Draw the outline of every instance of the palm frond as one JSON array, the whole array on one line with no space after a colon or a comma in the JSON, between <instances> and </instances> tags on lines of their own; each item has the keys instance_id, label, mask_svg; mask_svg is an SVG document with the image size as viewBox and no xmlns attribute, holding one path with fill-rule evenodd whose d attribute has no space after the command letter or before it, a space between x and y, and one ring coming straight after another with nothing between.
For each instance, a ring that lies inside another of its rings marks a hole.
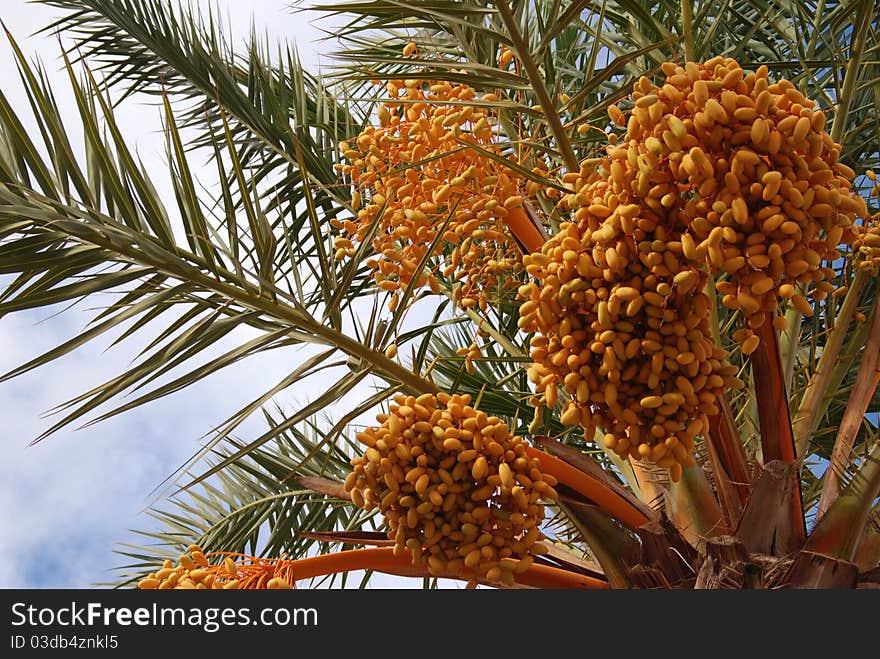
<instances>
[{"instance_id":1,"label":"palm frond","mask_svg":"<svg viewBox=\"0 0 880 659\"><path fill-rule=\"evenodd\" d=\"M176 316L131 369L58 408L67 412L43 437L85 416L124 393L143 390L137 398L98 416L103 419L181 389L221 369L268 350L309 345L331 349L311 352L290 375L226 422L226 434L272 395L327 368L345 369L346 358L354 358L376 375L376 364L383 364L393 382L418 391L434 390L435 385L385 356L370 336L353 337L343 330L341 313L348 305L338 304L326 324L309 310L325 310L305 288L311 276L325 284L324 294L335 295L336 267L315 254L313 237L321 234L322 224L311 223L284 234L267 222L258 191L254 189L229 140L231 168L220 177L244 205L244 222L230 209L223 222L238 226L226 245L219 237L221 226L209 219L204 202L197 197L193 171L169 105L164 106L171 163L170 174L178 203L177 214L168 210L115 125L111 101L89 74L78 82L72 64L67 64L87 142L84 168L70 149L64 121L41 74L20 56L18 62L39 123L44 126L42 145L34 143L4 96L0 100L0 271L16 275L0 296L0 313L80 300L107 291L119 296L111 306L99 312L88 332L8 373L7 378L45 364L113 328L126 326L122 341L157 321ZM347 393L350 377L306 409L306 415ZM211 354L219 341L230 335L240 336L239 345L220 354ZM275 265L283 243L286 272ZM356 288L343 299L349 302L361 291ZM182 227L186 238L182 243L175 228ZM99 117L106 123L106 135L98 126ZM40 154L59 154L49 160ZM161 377L175 376L160 385Z\"/></svg>"}]
</instances>

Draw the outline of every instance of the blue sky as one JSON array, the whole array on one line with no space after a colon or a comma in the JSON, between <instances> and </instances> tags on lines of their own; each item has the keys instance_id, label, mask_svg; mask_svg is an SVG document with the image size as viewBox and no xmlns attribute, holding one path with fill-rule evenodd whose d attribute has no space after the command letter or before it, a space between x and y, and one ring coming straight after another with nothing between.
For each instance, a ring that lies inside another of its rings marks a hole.
<instances>
[{"instance_id":1,"label":"blue sky","mask_svg":"<svg viewBox=\"0 0 880 659\"><path fill-rule=\"evenodd\" d=\"M89 344L53 364L0 385L0 418L4 419L3 452L0 475L0 587L86 587L112 579L112 570L122 559L111 552L117 542L136 540L129 530L149 528L151 520L142 513L155 487L199 448L198 438L284 375L292 366L273 355L253 358L240 367L228 369L183 392L82 430L66 429L31 448L28 443L54 421L42 416L47 410L123 371L138 351L134 343L108 349L112 335ZM12 314L0 319L0 372L6 372L83 330L91 316L90 309L104 302L90 299L86 304L57 316L58 308ZM303 16L290 14L286 0L221 0L216 3L228 16L236 37L246 36L252 21L276 39L295 38L306 66L315 67L319 58L318 32ZM49 36L28 36L51 21L57 10L19 0L2 0L4 23L26 53L41 57L55 85L60 107L70 108L71 126L77 122L64 73L57 71L58 43ZM147 103L127 102L117 119L150 171L157 173L157 184L169 207L174 208L172 191L160 174L167 169L159 110ZM21 91L10 50L4 38L0 44L0 87L24 116L27 100ZM315 396L314 388L308 391L292 387L276 401L289 410ZM240 428L239 436L248 437L265 430L259 418ZM389 578L375 584L406 585Z\"/></svg>"}]
</instances>

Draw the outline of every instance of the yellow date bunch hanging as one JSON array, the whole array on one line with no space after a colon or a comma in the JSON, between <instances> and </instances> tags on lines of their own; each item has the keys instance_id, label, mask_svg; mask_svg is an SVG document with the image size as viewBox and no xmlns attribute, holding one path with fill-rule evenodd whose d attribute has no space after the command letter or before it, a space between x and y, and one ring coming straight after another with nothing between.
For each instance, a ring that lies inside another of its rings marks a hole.
<instances>
[{"instance_id":1,"label":"yellow date bunch hanging","mask_svg":"<svg viewBox=\"0 0 880 659\"><path fill-rule=\"evenodd\" d=\"M626 130L620 139L611 139L605 157L568 176L577 191L562 198L559 206L572 214L556 236L524 262L536 281L523 287L520 327L535 334L530 347L535 363L528 372L544 404L555 407L562 387L568 398L562 413L562 423L605 428L605 444L623 457L633 456L670 468L674 481L691 461L695 436L707 430L707 416L717 413L717 399L727 387L738 386L734 368L714 340L708 322L712 301L703 289L711 274L724 307L741 314L741 327L733 334L743 355L752 354L760 342L754 331L767 321L784 330L785 320L776 313L785 299L804 315L813 314L808 296L820 301L832 291L833 270L821 263L839 257L838 246L852 242L854 221L867 213L864 200L852 191L853 170L838 161L840 149L825 130L825 116L788 81L770 82L766 66L747 74L734 60L717 57L705 63L663 64L665 79L659 87L644 76L635 83L629 116L616 106L609 106L610 119Z\"/></svg>"},{"instance_id":2,"label":"yellow date bunch hanging","mask_svg":"<svg viewBox=\"0 0 880 659\"><path fill-rule=\"evenodd\" d=\"M368 510L377 507L383 515L397 554L411 552L413 564L426 564L432 574L456 574L466 569L488 580L512 584L516 573L526 570L532 564L532 555L546 551L540 526L545 514L541 500L556 500L556 478L539 470L537 458L526 456L527 442L511 433L506 423L471 406L470 396L441 393L416 397L398 395L387 413L377 416L380 426L366 429L356 436L366 447L365 453L352 461L354 468L344 484L354 503Z\"/></svg>"},{"instance_id":3,"label":"yellow date bunch hanging","mask_svg":"<svg viewBox=\"0 0 880 659\"><path fill-rule=\"evenodd\" d=\"M486 309L493 301L516 288L514 277L522 271L522 253L506 226L512 222L526 223L523 207L524 197L538 188L503 163L513 154L502 155L490 108L498 99L495 93L478 94L469 85L445 81L408 79L388 81L385 86L388 97L378 108L379 126L369 126L353 140L339 144L347 163L336 166L354 187L352 206L356 217L332 222L341 234L335 241L337 259L355 256L359 244L370 239L373 253L367 260L380 289L391 292L390 310L396 309L401 293L413 280L416 288L427 286L439 293L438 273L453 280L456 299L462 307ZM439 245L429 254L436 240ZM443 255L434 266L436 255ZM534 169L544 173L540 164Z\"/></svg>"}]
</instances>

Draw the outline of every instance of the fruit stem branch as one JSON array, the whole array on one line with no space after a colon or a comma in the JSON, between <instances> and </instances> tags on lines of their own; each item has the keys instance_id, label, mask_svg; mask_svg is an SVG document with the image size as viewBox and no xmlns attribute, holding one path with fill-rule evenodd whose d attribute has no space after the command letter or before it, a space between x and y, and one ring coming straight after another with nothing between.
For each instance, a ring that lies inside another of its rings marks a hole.
<instances>
[{"instance_id":1,"label":"fruit stem branch","mask_svg":"<svg viewBox=\"0 0 880 659\"><path fill-rule=\"evenodd\" d=\"M562 460L548 453L532 447L527 447L526 451L527 457L539 459L540 464L539 469L544 473L552 475L561 483L576 491L589 499L612 516L631 528L635 529L650 521L646 515L626 501L606 486L582 471Z\"/></svg>"},{"instance_id":2,"label":"fruit stem branch","mask_svg":"<svg viewBox=\"0 0 880 659\"><path fill-rule=\"evenodd\" d=\"M370 570L406 576L436 576L464 580L468 580L475 576L474 572L464 571L459 574L449 574L433 575L423 566L413 566L411 557L408 553L402 556L395 556L393 547L382 547L350 550L315 556L294 561L290 564L292 577L297 580L309 579L335 573L357 570ZM537 587L558 588L603 589L609 587L607 582L593 577L541 564L533 564L524 572L516 576L519 584Z\"/></svg>"}]
</instances>

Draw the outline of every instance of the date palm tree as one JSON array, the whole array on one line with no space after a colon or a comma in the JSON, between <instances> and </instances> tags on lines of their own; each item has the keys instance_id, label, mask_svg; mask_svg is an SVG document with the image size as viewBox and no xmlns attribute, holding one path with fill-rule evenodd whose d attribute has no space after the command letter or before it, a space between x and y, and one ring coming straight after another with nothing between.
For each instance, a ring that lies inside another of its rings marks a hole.
<instances>
[{"instance_id":1,"label":"date palm tree","mask_svg":"<svg viewBox=\"0 0 880 659\"><path fill-rule=\"evenodd\" d=\"M144 546L127 546L118 584L133 584L195 543L206 550L252 556L250 567L277 570L282 561L292 579L364 569L432 579L439 572L392 551L383 516L359 506L346 481L362 448L355 434L398 395L465 394L530 442L544 472L557 476L559 490L545 497L552 517L541 526L549 544L515 585L631 588L876 587L880 580L880 450L876 424L880 317L876 278L852 249L830 263L834 293L806 309L787 307L785 332L764 323L759 346L748 355L735 335L741 319L718 301L709 312L717 343L729 350L745 388L726 390L678 478L633 458L623 459L601 442L602 430L562 421L560 407L547 403L539 416L529 378L529 336L519 328L518 288L530 274L513 267L514 286L498 285L482 304L463 303L457 278L438 266L453 248L434 241L415 270L436 273L426 287L416 277L392 291L377 284L372 265L383 208L360 243L339 242L364 201L344 152L364 129L382 123L388 82L410 79L466 84L495 121L493 149L462 143L475 159L534 184L541 192L509 228L525 251L538 251L564 218L550 190L565 191L583 164L600 157L612 131L608 107L628 106L643 77L661 79L664 64L731 57L749 71L765 65L772 79L785 78L826 113L830 134L872 213L868 171L880 158L880 24L873 0L682 2L629 0L433 0L340 2L317 7L339 24L335 65L321 76L304 70L292 45L269 46L257 35L236 52L213 17L157 0L41 0L61 15L50 27L70 46L64 58L84 137L84 149L75 148L69 123L44 75L10 36L30 107L12 107L0 90L0 272L11 276L0 297L1 314L113 294L84 332L2 376L6 380L44 365L111 331L133 344L148 325L158 334L129 369L62 406L63 415L42 437L83 419L102 420L183 390L223 368L244 368L250 356L282 350L292 370L230 415L174 480L181 487L150 510L159 526L143 531ZM136 92L154 95L163 114L168 171L146 172L113 116ZM291 413L271 403L287 389L305 382L317 392L309 404ZM266 431L243 439L235 431L252 415L263 415ZM39 130L28 134L19 116L30 111ZM158 180L171 180L173 200L158 195ZM322 411L330 405L343 412L331 421ZM218 342L231 336L236 346L219 350Z\"/></svg>"}]
</instances>

